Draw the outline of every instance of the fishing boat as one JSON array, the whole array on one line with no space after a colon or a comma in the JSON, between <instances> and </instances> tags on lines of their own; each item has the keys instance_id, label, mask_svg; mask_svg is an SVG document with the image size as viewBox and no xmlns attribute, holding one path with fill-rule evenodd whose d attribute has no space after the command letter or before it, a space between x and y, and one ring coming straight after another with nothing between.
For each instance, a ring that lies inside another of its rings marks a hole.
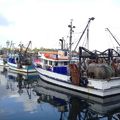
<instances>
[{"instance_id":1,"label":"fishing boat","mask_svg":"<svg viewBox=\"0 0 120 120\"><path fill-rule=\"evenodd\" d=\"M32 59L31 54L30 54L27 52L28 48L31 43L31 41L30 41L25 51L22 51L22 47L24 46L20 46L20 51L18 52L10 53L8 58L8 62L7 62L10 69L20 72L31 73L36 72L36 69L35 71L34 67L32 63Z\"/></svg>"},{"instance_id":2,"label":"fishing boat","mask_svg":"<svg viewBox=\"0 0 120 120\"><path fill-rule=\"evenodd\" d=\"M77 58L79 58L79 61L72 56L73 53L72 53L71 49L67 51L63 49L58 51L56 54L41 53L40 61L42 61L38 64L34 64L35 66L36 71L38 72L41 79L46 82L58 86L82 93L90 94L96 96L101 97L105 97L113 95L120 94L120 58L119 60L120 55L118 52L112 49L108 49L102 52L96 51L92 52L85 48L80 46L79 49ZM90 21L94 18L90 18L87 25L84 30L79 40L80 41L84 33L88 28ZM71 33L73 27L71 22L70 29L70 44L71 46L72 31Z\"/></svg>"}]
</instances>

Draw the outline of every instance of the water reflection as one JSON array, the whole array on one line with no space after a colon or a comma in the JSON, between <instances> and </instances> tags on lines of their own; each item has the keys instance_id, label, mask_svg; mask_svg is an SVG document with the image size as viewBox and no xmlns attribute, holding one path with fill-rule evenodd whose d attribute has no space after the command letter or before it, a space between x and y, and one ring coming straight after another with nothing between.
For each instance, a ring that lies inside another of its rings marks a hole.
<instances>
[{"instance_id":1,"label":"water reflection","mask_svg":"<svg viewBox=\"0 0 120 120\"><path fill-rule=\"evenodd\" d=\"M119 120L120 118L120 95L112 96L108 98L104 98L104 99L93 96L86 95L63 89L53 85L51 85L40 80L38 74L24 74L18 73L11 71L7 71L9 70L4 68L0 70L0 119L5 120L17 120L15 119L22 120L20 119L29 120L34 120L32 119L38 120L42 119L43 120L92 120Z\"/></svg>"},{"instance_id":2,"label":"water reflection","mask_svg":"<svg viewBox=\"0 0 120 120\"><path fill-rule=\"evenodd\" d=\"M46 84L45 82L41 81L40 82L38 87L37 85L34 89L39 97L38 99L38 103L41 103L41 101L48 102L48 103L54 105L57 109L58 107L58 111L61 112L61 116L60 116L59 120L119 120L120 118L120 95L112 96L108 98L99 98L92 96L86 99L82 98L85 96L75 96L69 93L71 91L59 91L59 86L56 90L57 87L53 85ZM63 114L66 114L67 117L64 117ZM59 110L59 108L62 108L62 111ZM66 113L67 111L67 115Z\"/></svg>"},{"instance_id":3,"label":"water reflection","mask_svg":"<svg viewBox=\"0 0 120 120\"><path fill-rule=\"evenodd\" d=\"M37 84L39 78L38 74L34 73L29 74L25 73L27 74L17 73L15 72L11 70L11 72L9 69L8 75L7 86L6 87L7 89L11 89L11 91L15 91L13 90L16 89L15 87L19 88L18 89L18 91L16 91L20 94L18 95L22 95L24 92L25 91L26 91L29 98L30 100L31 98L32 91L33 87Z\"/></svg>"}]
</instances>

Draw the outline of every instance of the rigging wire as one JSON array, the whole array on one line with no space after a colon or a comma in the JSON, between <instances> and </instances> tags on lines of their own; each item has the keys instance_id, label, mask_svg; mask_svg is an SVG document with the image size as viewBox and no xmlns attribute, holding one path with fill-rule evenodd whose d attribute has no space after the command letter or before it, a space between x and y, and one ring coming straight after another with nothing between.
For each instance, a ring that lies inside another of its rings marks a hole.
<instances>
[{"instance_id":1,"label":"rigging wire","mask_svg":"<svg viewBox=\"0 0 120 120\"><path fill-rule=\"evenodd\" d=\"M111 35L119 46L120 46L120 43L118 41L108 28L105 28L105 30L107 30Z\"/></svg>"},{"instance_id":2,"label":"rigging wire","mask_svg":"<svg viewBox=\"0 0 120 120\"><path fill-rule=\"evenodd\" d=\"M118 47L120 47L120 43L119 42L109 29L110 28L105 28L106 31L108 31L115 41L118 45ZM114 46L113 47L116 49Z\"/></svg>"},{"instance_id":3,"label":"rigging wire","mask_svg":"<svg viewBox=\"0 0 120 120\"><path fill-rule=\"evenodd\" d=\"M110 42L107 43L111 46L112 45L115 50L115 46L112 39L110 33L108 36L109 38L107 39L110 39Z\"/></svg>"}]
</instances>

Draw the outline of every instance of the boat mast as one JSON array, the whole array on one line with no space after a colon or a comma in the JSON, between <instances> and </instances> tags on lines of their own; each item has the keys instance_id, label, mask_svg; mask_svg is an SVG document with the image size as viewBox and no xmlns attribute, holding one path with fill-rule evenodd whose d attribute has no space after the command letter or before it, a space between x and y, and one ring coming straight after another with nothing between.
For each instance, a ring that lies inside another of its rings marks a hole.
<instances>
[{"instance_id":1,"label":"boat mast","mask_svg":"<svg viewBox=\"0 0 120 120\"><path fill-rule=\"evenodd\" d=\"M76 27L74 25L73 27L72 21L73 23L73 19L71 19L70 25L67 26L70 28L70 33L69 46L69 60L71 64L72 52L72 33L74 32L73 29L74 28Z\"/></svg>"}]
</instances>

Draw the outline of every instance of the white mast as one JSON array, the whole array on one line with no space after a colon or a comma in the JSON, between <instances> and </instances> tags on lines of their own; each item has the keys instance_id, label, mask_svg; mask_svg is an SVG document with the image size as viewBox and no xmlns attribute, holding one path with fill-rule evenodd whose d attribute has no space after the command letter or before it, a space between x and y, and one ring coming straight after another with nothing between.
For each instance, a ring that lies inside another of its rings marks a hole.
<instances>
[{"instance_id":1,"label":"white mast","mask_svg":"<svg viewBox=\"0 0 120 120\"><path fill-rule=\"evenodd\" d=\"M71 19L70 25L67 26L70 28L70 35L69 48L69 60L71 64L72 52L72 33L74 32L73 29L74 28L76 27L72 25L73 19Z\"/></svg>"}]
</instances>

